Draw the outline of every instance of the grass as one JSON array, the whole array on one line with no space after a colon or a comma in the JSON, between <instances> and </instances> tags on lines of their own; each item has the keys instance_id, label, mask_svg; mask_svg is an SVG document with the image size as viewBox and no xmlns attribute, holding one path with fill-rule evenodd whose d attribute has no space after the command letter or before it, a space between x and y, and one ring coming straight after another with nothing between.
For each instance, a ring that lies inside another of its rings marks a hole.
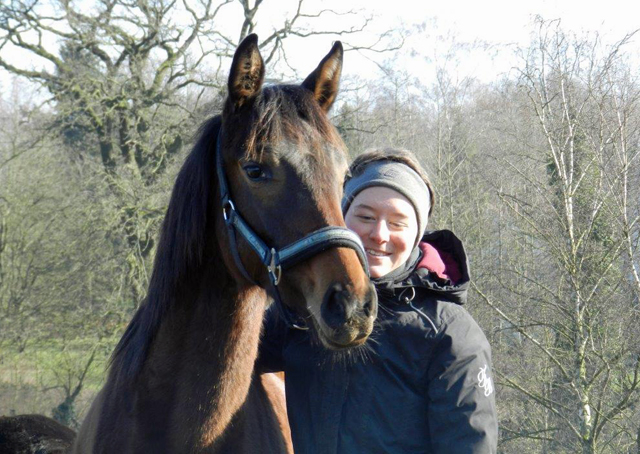
<instances>
[{"instance_id":1,"label":"grass","mask_svg":"<svg viewBox=\"0 0 640 454\"><path fill-rule=\"evenodd\" d=\"M101 387L104 381L108 359L113 348L112 344L103 342L99 343L93 338L67 340L54 338L28 344L22 351L12 346L0 344L0 415L35 413L51 416L51 411L65 399L67 392L72 391L77 386L94 349L95 358L88 368L83 381L82 390L75 402L75 410L79 420L82 419L94 397Z\"/></svg>"}]
</instances>

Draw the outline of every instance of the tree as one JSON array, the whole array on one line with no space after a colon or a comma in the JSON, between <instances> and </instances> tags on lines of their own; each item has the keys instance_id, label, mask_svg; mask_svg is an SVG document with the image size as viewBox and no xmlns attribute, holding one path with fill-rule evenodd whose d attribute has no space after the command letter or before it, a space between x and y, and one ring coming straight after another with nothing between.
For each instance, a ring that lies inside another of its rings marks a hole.
<instances>
[{"instance_id":1,"label":"tree","mask_svg":"<svg viewBox=\"0 0 640 454\"><path fill-rule=\"evenodd\" d=\"M1 379L13 367L24 388L11 396L12 408L2 403L1 408L45 412L54 407L56 416L68 424L83 414L86 395L92 393L108 354L146 291L147 273L154 247L154 239L182 156L202 119L220 107L226 91L221 70L238 42L250 32L261 31L261 50L268 63L286 71L285 43L291 39L307 39L315 35L355 40L346 50L369 48L380 51L394 47L389 33L367 45L359 34L372 20L356 11L337 11L301 0L279 18L281 24L258 23L268 5L244 0L99 0L88 3L60 0L10 0L0 4L0 70L14 74L21 85L7 105L0 105L0 349L3 353ZM314 25L325 17L333 19L325 29ZM37 386L37 401L22 396ZM34 86L41 88L30 100L25 94L36 93Z\"/></svg>"},{"instance_id":2,"label":"tree","mask_svg":"<svg viewBox=\"0 0 640 454\"><path fill-rule=\"evenodd\" d=\"M622 144L637 143L638 84L626 72L622 52L629 37L606 49L596 37L574 37L564 32L557 22L538 21L538 36L526 53L517 90L526 103L520 106L521 119L502 119L511 124L512 148L503 154L493 153L503 170L495 187L505 208L502 242L509 236L511 250L502 247L499 265L485 269L494 279L478 279L477 292L503 321L503 332L519 354L498 369L502 385L513 390L525 412L512 414L512 420L503 426L504 441L535 440L542 445L543 452L625 452L637 443L634 406L640 399L640 357L638 300L631 264L637 256L637 234L637 204L629 205L632 190L628 179L637 175L637 155ZM496 276L502 290L489 288ZM519 124L534 120L535 129ZM624 249L630 244L630 252L625 260Z\"/></svg>"},{"instance_id":3,"label":"tree","mask_svg":"<svg viewBox=\"0 0 640 454\"><path fill-rule=\"evenodd\" d=\"M129 251L126 258L128 283L134 305L145 295L147 270L163 205L154 195L159 192L158 182L166 175L168 164L180 153L204 115L203 109L215 107L224 91L219 74L221 65L245 36L255 30L263 0L184 0L180 1L150 0L99 0L88 6L69 0L12 0L0 5L0 68L39 84L50 96L49 103L57 113L49 129L64 141L69 151L76 159L98 161L115 199L114 210L122 239ZM313 8L307 9L304 0L298 0L295 7L262 39L260 47L268 65L285 58L284 42L291 37L307 37L315 35L353 36L366 28L371 18L358 16L356 12ZM308 23L332 15L352 17L354 25L346 29L312 29ZM9 54L11 50L25 53L37 59L36 68L32 69L28 63L13 63ZM236 27L222 27L229 14L236 14ZM386 42L350 47L383 50Z\"/></svg>"}]
</instances>

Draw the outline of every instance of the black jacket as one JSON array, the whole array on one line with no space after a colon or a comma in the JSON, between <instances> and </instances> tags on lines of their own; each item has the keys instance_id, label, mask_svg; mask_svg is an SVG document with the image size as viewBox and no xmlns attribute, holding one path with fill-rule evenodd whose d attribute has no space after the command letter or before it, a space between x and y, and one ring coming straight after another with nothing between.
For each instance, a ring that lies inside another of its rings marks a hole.
<instances>
[{"instance_id":1,"label":"black jacket","mask_svg":"<svg viewBox=\"0 0 640 454\"><path fill-rule=\"evenodd\" d=\"M420 253L406 272L376 283L380 305L375 330L364 347L344 353L327 352L305 331L286 328L277 316L277 311L269 310L257 365L259 371L285 371L287 406L296 454L372 453L487 454L496 452L497 436L497 420L494 397L490 347L482 331L464 308L469 278L466 256L459 240L449 230L425 234Z\"/></svg>"}]
</instances>

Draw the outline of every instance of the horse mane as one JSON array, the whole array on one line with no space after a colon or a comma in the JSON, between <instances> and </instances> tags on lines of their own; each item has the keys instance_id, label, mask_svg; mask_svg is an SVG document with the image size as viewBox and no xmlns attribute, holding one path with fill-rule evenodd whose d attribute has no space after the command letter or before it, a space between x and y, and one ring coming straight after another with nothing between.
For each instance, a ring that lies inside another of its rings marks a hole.
<instances>
[{"instance_id":1,"label":"horse mane","mask_svg":"<svg viewBox=\"0 0 640 454\"><path fill-rule=\"evenodd\" d=\"M217 180L215 176L215 146L222 118L218 115L205 122L200 129L198 140L185 161L177 177L162 227L147 297L134 316L116 347L111 358L111 370L117 374L116 381L123 384L128 382L137 376L148 354L150 346L159 328L164 316L173 305L186 281L193 278L198 268L203 264L205 247L209 208L213 185Z\"/></svg>"},{"instance_id":2,"label":"horse mane","mask_svg":"<svg viewBox=\"0 0 640 454\"><path fill-rule=\"evenodd\" d=\"M137 311L111 357L110 365L112 373L116 374L116 384L124 385L132 382L140 371L164 317L187 285L197 279L205 257L206 233L215 201L210 200L215 191L212 187L218 181L215 172L215 148L222 120L220 114L210 119L201 127L198 139L178 175L162 227L147 297ZM311 91L296 85L266 86L254 101L248 123L246 115L241 115L239 120L232 118L229 124L224 126L227 132L246 131L241 147L245 148L245 158L254 159L264 151L263 143L274 143L285 138L296 143L306 143L314 149L322 144L328 144L339 150L345 150L344 144L337 131L313 97ZM301 121L310 127L300 127Z\"/></svg>"}]
</instances>

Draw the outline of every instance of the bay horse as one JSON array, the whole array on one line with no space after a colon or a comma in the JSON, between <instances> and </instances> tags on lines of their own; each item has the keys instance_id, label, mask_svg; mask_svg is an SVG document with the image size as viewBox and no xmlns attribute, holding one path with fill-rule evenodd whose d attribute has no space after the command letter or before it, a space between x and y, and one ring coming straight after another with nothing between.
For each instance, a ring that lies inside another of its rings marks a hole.
<instances>
[{"instance_id":1,"label":"bay horse","mask_svg":"<svg viewBox=\"0 0 640 454\"><path fill-rule=\"evenodd\" d=\"M340 204L343 177L347 168L345 146L326 115L337 94L344 50L338 41L302 85L263 86L265 70L256 35L250 35L237 47L229 73L228 94L222 114L208 121L177 177L162 229L147 298L135 315L114 352L106 383L91 407L75 441L72 453L201 453L292 452L281 430L287 425L281 401L267 391L263 380L253 372L265 310L271 299L281 302L306 319L319 342L336 351L362 344L371 332L377 309L376 294L363 266L362 252L339 241L313 250L312 255L297 247L313 243L328 231L345 230ZM285 248L302 262L284 267ZM261 258L259 241L270 247ZM240 219L239 212L246 223L232 223L229 218ZM301 239L293 249L284 246ZM254 237L243 234L252 229Z\"/></svg>"}]
</instances>

